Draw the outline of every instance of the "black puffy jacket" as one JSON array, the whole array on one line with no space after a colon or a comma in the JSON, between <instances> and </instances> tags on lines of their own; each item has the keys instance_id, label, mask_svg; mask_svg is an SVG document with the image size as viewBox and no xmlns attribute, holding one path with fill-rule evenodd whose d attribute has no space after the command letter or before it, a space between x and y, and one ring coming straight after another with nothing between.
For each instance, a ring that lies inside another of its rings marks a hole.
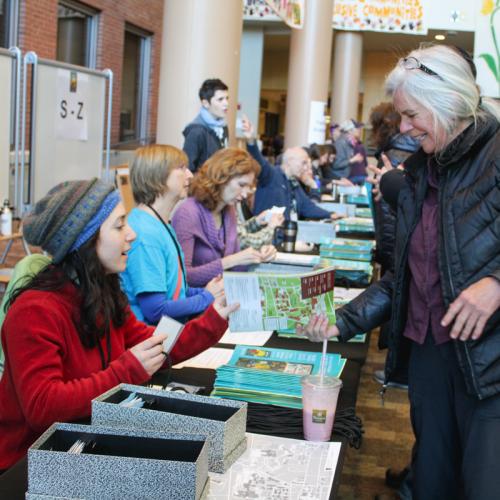
<instances>
[{"instance_id":1,"label":"black puffy jacket","mask_svg":"<svg viewBox=\"0 0 500 500\"><path fill-rule=\"evenodd\" d=\"M383 199L374 202L374 221L376 246L375 261L381 265L383 275L386 271L392 267L395 233L395 215L389 204ZM387 156L394 168L401 164L412 154L419 148L418 143L407 136L400 134L395 134L385 147L380 148L375 155L378 159L378 167L383 168L383 162L380 156L383 153Z\"/></svg>"},{"instance_id":2,"label":"black puffy jacket","mask_svg":"<svg viewBox=\"0 0 500 500\"><path fill-rule=\"evenodd\" d=\"M409 351L410 341L403 336L407 316L409 280L408 253L410 237L421 216L421 211L427 188L427 164L430 160L438 171L440 220L438 257L443 296L446 308L466 288L484 277L493 276L500 281L500 156L499 123L492 115L481 115L476 126L471 125L451 143L439 157L439 163L420 150L405 162L406 181L399 194L397 209L397 224L393 271L387 272L381 280L371 286L362 294L338 311L337 322L342 340L346 340L360 331L368 331L391 319L389 350L386 366L386 379L405 361ZM478 340L454 341L456 353L469 393L481 399L500 393L500 309L489 318L482 335Z\"/></svg>"}]
</instances>

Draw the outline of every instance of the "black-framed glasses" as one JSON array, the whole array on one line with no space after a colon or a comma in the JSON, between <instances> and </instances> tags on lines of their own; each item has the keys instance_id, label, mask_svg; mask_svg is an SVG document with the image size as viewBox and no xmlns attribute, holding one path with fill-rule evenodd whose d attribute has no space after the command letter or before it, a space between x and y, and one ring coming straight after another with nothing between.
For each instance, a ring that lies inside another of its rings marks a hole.
<instances>
[{"instance_id":1,"label":"black-framed glasses","mask_svg":"<svg viewBox=\"0 0 500 500\"><path fill-rule=\"evenodd\" d=\"M437 77L442 80L444 79L437 73L431 69L420 62L416 57L410 56L400 60L400 63L404 68L409 70L418 69L424 72L429 75Z\"/></svg>"}]
</instances>

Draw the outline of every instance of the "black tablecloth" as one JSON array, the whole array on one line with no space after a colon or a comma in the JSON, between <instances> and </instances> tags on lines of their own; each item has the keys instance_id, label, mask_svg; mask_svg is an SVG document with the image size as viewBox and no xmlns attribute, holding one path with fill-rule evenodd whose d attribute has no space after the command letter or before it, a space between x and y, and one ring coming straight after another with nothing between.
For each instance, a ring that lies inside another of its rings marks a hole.
<instances>
[{"instance_id":1,"label":"black tablecloth","mask_svg":"<svg viewBox=\"0 0 500 500\"><path fill-rule=\"evenodd\" d=\"M366 358L366 354L368 347L368 341L364 344L345 344L334 342L328 342L328 352L336 352L348 359L341 376L343 387L340 394L338 405L339 410L354 407L356 402L362 364ZM172 369L170 373L164 372L155 377L154 382L163 384L167 384L167 376L171 381L205 387L204 393L208 394L212 389L215 378L215 370L193 368L184 368L180 369ZM0 499L17 500L24 500L27 487L27 466L26 457L0 477ZM274 334L266 344L266 347L301 350L306 351L321 351L321 343L314 343L300 339L281 338ZM334 435L332 440L343 443L332 487L330 499L334 499L339 486L347 443L345 439L338 438ZM303 439L301 434L293 435L285 434L290 438ZM234 346L219 344L219 347L235 348ZM301 411L290 409L290 413L296 413ZM274 435L281 435L278 430Z\"/></svg>"}]
</instances>

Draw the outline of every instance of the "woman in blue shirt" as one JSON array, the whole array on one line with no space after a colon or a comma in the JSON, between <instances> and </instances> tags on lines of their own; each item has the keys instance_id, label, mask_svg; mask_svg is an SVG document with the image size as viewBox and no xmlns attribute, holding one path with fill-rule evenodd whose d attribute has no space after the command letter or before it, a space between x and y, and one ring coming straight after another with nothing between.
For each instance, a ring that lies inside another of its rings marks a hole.
<instances>
[{"instance_id":1,"label":"woman in blue shirt","mask_svg":"<svg viewBox=\"0 0 500 500\"><path fill-rule=\"evenodd\" d=\"M138 235L129 253L126 271L121 274L122 285L128 297L132 309L138 318L150 324L156 324L164 314L183 322L189 317L203 312L212 302L215 296L223 294L223 283L221 277L216 277L207 284L205 288L192 288L187 286L184 265L184 257L173 228L170 224L171 213L177 202L186 196L192 174L188 168L189 162L184 152L172 146L160 145L151 145L137 149L130 171L130 178L134 199L137 205L128 215L128 223Z\"/></svg>"}]
</instances>

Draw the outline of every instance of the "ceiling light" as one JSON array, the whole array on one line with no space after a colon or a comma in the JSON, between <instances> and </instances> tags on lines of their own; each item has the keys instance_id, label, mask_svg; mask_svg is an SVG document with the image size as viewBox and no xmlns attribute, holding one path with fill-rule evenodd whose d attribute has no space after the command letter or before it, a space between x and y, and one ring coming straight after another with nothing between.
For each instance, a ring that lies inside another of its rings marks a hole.
<instances>
[{"instance_id":1,"label":"ceiling light","mask_svg":"<svg viewBox=\"0 0 500 500\"><path fill-rule=\"evenodd\" d=\"M445 40L446 38L447 37L443 34L437 34L436 36L435 34L435 39L441 41Z\"/></svg>"}]
</instances>

